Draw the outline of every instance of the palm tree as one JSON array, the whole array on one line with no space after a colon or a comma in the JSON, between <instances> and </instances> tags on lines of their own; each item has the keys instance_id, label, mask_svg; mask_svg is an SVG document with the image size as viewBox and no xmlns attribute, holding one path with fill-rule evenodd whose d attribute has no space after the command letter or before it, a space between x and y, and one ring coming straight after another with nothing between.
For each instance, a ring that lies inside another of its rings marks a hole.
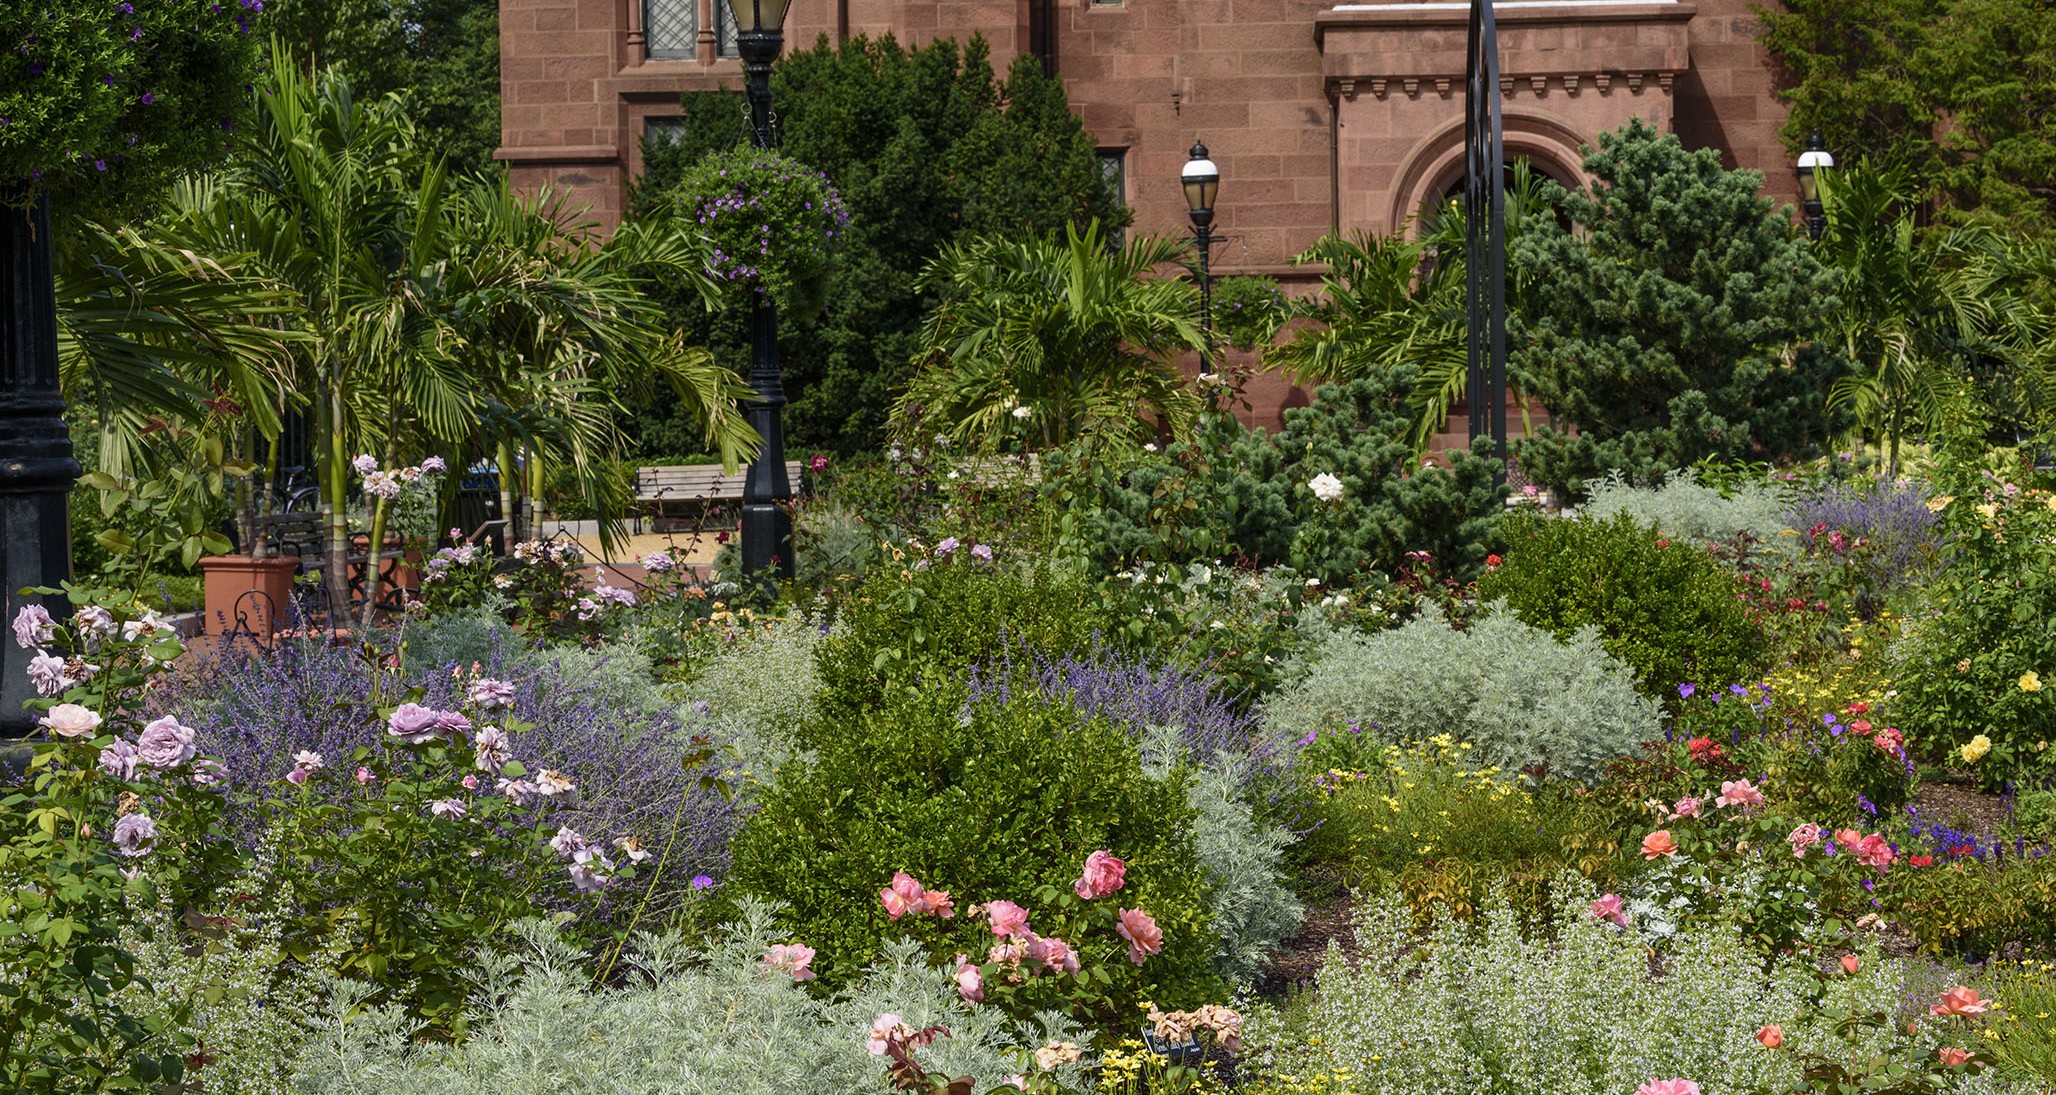
<instances>
[{"instance_id":1,"label":"palm tree","mask_svg":"<svg viewBox=\"0 0 2056 1095\"><path fill-rule=\"evenodd\" d=\"M949 247L923 270L922 285L942 299L924 326L925 352L895 414L900 420L989 446L1013 437L1038 450L1085 438L1134 440L1154 432L1146 418L1158 418L1177 436L1188 435L1197 419L1199 403L1175 363L1180 354L1204 349L1192 284L1183 279L1152 277L1153 272L1180 259L1182 244L1144 238L1112 251L1096 221L1082 231L1067 225L1064 235L1026 241L986 237Z\"/></svg>"},{"instance_id":2,"label":"palm tree","mask_svg":"<svg viewBox=\"0 0 2056 1095\"><path fill-rule=\"evenodd\" d=\"M1468 375L1464 213L1453 202L1429 219L1416 218L1413 232L1390 236L1324 237L1292 260L1297 264L1326 264L1321 293L1298 308L1301 315L1319 322L1266 351L1265 361L1308 383L1338 382L1386 374L1399 365L1412 365L1420 371L1408 398L1416 416L1408 438L1418 451L1426 447L1464 394ZM1541 178L1522 160L1511 166L1503 221L1508 241L1516 237L1526 216L1548 215ZM1509 302L1519 300L1518 270L1516 276Z\"/></svg>"},{"instance_id":3,"label":"palm tree","mask_svg":"<svg viewBox=\"0 0 2056 1095\"><path fill-rule=\"evenodd\" d=\"M270 289L265 309L245 320L282 332L281 399L309 416L327 533L326 589L336 613L348 604L349 502L352 455L372 452L386 465L434 451L467 463L473 454L497 453L505 477L514 471L513 454L569 466L589 499L619 501L605 465L621 441L614 420L626 397L666 381L706 425L709 442L733 462L755 445L755 438L734 408L740 381L676 338L642 290L655 275L696 287L713 300L696 237L675 221L634 225L602 247L554 196L516 197L503 182L451 181L440 165L419 155L415 133L394 99L358 103L345 79L332 71L311 75L281 56L266 71L254 130L233 170L186 188L141 234L138 247L210 260ZM371 519L374 558L383 539L386 513L381 505ZM618 542L618 521L601 525L603 548ZM375 557L366 579L375 594Z\"/></svg>"},{"instance_id":4,"label":"palm tree","mask_svg":"<svg viewBox=\"0 0 2056 1095\"><path fill-rule=\"evenodd\" d=\"M1827 224L1814 250L1823 263L1842 272L1841 305L1831 321L1858 372L1835 383L1827 405L1853 409L1862 431L1876 437L1887 450L1889 467L1896 473L1902 437L1932 425L1978 355L2002 349L1992 338L2000 313L1997 283L2004 269L2004 241L1984 227L1949 227L1921 233L1917 224L1918 205L1903 171L1862 165L1819 173Z\"/></svg>"}]
</instances>

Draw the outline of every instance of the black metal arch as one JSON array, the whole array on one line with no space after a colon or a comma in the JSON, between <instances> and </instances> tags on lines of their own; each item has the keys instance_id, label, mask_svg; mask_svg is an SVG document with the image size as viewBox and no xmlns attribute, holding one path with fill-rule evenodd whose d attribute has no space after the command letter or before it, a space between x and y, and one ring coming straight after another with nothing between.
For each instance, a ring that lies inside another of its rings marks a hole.
<instances>
[{"instance_id":1,"label":"black metal arch","mask_svg":"<svg viewBox=\"0 0 2056 1095\"><path fill-rule=\"evenodd\" d=\"M1489 432L1502 467L1507 457L1505 347L1505 271L1503 145L1500 75L1493 0L1471 0L1468 31L1465 139L1465 228L1469 433L1473 440Z\"/></svg>"}]
</instances>

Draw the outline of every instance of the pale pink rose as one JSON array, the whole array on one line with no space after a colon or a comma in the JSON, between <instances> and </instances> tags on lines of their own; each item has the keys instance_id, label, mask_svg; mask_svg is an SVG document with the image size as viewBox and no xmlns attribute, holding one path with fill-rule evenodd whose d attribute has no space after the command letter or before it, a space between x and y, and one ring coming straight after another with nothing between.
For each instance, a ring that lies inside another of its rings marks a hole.
<instances>
[{"instance_id":1,"label":"pale pink rose","mask_svg":"<svg viewBox=\"0 0 2056 1095\"><path fill-rule=\"evenodd\" d=\"M1943 995L1940 1002L1930 1008L1930 1014L1937 1016L1977 1016L1985 1014L1993 1005L1993 1001L1987 998L1981 998L1975 989L1959 985Z\"/></svg>"},{"instance_id":2,"label":"pale pink rose","mask_svg":"<svg viewBox=\"0 0 2056 1095\"><path fill-rule=\"evenodd\" d=\"M355 776L355 780L361 784L367 784L373 780L374 776L370 769L361 766L356 769Z\"/></svg>"},{"instance_id":3,"label":"pale pink rose","mask_svg":"<svg viewBox=\"0 0 2056 1095\"><path fill-rule=\"evenodd\" d=\"M1606 894L1589 904L1588 911L1596 918L1620 926L1626 926L1628 919L1622 908L1622 898L1616 894Z\"/></svg>"},{"instance_id":4,"label":"pale pink rose","mask_svg":"<svg viewBox=\"0 0 2056 1095\"><path fill-rule=\"evenodd\" d=\"M155 768L168 769L177 768L195 755L195 732L169 715L149 723L139 735L138 750L141 761Z\"/></svg>"},{"instance_id":5,"label":"pale pink rose","mask_svg":"<svg viewBox=\"0 0 2056 1095\"><path fill-rule=\"evenodd\" d=\"M1029 936L1028 926L1029 914L1025 909L1009 901L997 900L987 903L984 907L990 919L992 932L998 937L1022 940Z\"/></svg>"},{"instance_id":6,"label":"pale pink rose","mask_svg":"<svg viewBox=\"0 0 2056 1095\"><path fill-rule=\"evenodd\" d=\"M1859 863L1882 870L1887 870L1896 857L1896 850L1879 833L1863 837L1856 846L1855 853Z\"/></svg>"},{"instance_id":7,"label":"pale pink rose","mask_svg":"<svg viewBox=\"0 0 2056 1095\"><path fill-rule=\"evenodd\" d=\"M1701 1088L1696 1082L1680 1078L1667 1080L1651 1080L1638 1087L1633 1095L1702 1095Z\"/></svg>"},{"instance_id":8,"label":"pale pink rose","mask_svg":"<svg viewBox=\"0 0 2056 1095\"><path fill-rule=\"evenodd\" d=\"M1023 943L1012 943L1010 944L995 944L989 949L988 963L1010 967L1018 967L1026 958L1027 945Z\"/></svg>"},{"instance_id":9,"label":"pale pink rose","mask_svg":"<svg viewBox=\"0 0 2056 1095\"><path fill-rule=\"evenodd\" d=\"M38 722L54 736L75 739L92 737L103 720L97 713L79 704L64 703L55 706Z\"/></svg>"},{"instance_id":10,"label":"pale pink rose","mask_svg":"<svg viewBox=\"0 0 2056 1095\"><path fill-rule=\"evenodd\" d=\"M974 1003L984 1001L984 988L981 969L977 964L969 962L967 955L959 954L956 958L957 967L953 976L961 997L965 1000Z\"/></svg>"},{"instance_id":11,"label":"pale pink rose","mask_svg":"<svg viewBox=\"0 0 2056 1095\"><path fill-rule=\"evenodd\" d=\"M1673 808L1672 819L1687 818L1697 818L1702 814L1703 802L1702 798L1688 796L1678 800Z\"/></svg>"},{"instance_id":12,"label":"pale pink rose","mask_svg":"<svg viewBox=\"0 0 2056 1095\"><path fill-rule=\"evenodd\" d=\"M442 728L440 721L441 713L431 708L412 703L403 703L388 717L388 734L411 744L423 744L434 739Z\"/></svg>"},{"instance_id":13,"label":"pale pink rose","mask_svg":"<svg viewBox=\"0 0 2056 1095\"><path fill-rule=\"evenodd\" d=\"M902 1017L896 1013L883 1013L876 1018L865 1044L868 1051L874 1055L885 1055L890 1043L893 1039L902 1039L913 1032L904 1023Z\"/></svg>"},{"instance_id":14,"label":"pale pink rose","mask_svg":"<svg viewBox=\"0 0 2056 1095\"><path fill-rule=\"evenodd\" d=\"M1806 851L1822 842L1822 830L1818 824L1808 822L1795 827L1786 839L1792 847L1795 858L1804 858Z\"/></svg>"},{"instance_id":15,"label":"pale pink rose","mask_svg":"<svg viewBox=\"0 0 2056 1095\"><path fill-rule=\"evenodd\" d=\"M1747 779L1723 782L1721 794L1716 800L1716 805L1722 807L1738 807L1746 811L1758 809L1764 806L1766 797Z\"/></svg>"},{"instance_id":16,"label":"pale pink rose","mask_svg":"<svg viewBox=\"0 0 2056 1095\"><path fill-rule=\"evenodd\" d=\"M321 769L325 767L325 760L320 752L308 750L303 750L295 753L294 758L295 767L310 772Z\"/></svg>"},{"instance_id":17,"label":"pale pink rose","mask_svg":"<svg viewBox=\"0 0 2056 1095\"><path fill-rule=\"evenodd\" d=\"M464 818L468 812L468 808L465 803L458 799L450 798L430 802L430 811L436 817L456 820Z\"/></svg>"},{"instance_id":18,"label":"pale pink rose","mask_svg":"<svg viewBox=\"0 0 2056 1095\"><path fill-rule=\"evenodd\" d=\"M510 708L513 704L516 693L515 686L510 682L503 680L482 678L473 681L468 688L468 695L472 702L486 709L495 710Z\"/></svg>"},{"instance_id":19,"label":"pale pink rose","mask_svg":"<svg viewBox=\"0 0 2056 1095\"><path fill-rule=\"evenodd\" d=\"M479 780L475 774L467 774L460 780L460 784L467 790L476 790L479 785Z\"/></svg>"},{"instance_id":20,"label":"pale pink rose","mask_svg":"<svg viewBox=\"0 0 2056 1095\"><path fill-rule=\"evenodd\" d=\"M1024 1091L1028 1088L1027 1078L1022 1074L1014 1074L1003 1078L1000 1086L1013 1086Z\"/></svg>"},{"instance_id":21,"label":"pale pink rose","mask_svg":"<svg viewBox=\"0 0 2056 1095\"><path fill-rule=\"evenodd\" d=\"M1771 1024L1760 1028L1755 1037L1764 1047L1772 1049L1780 1048L1784 1042L1784 1037L1781 1027L1775 1024Z\"/></svg>"},{"instance_id":22,"label":"pale pink rose","mask_svg":"<svg viewBox=\"0 0 2056 1095\"><path fill-rule=\"evenodd\" d=\"M1641 847L1645 859L1652 860L1663 857L1675 855L1678 851L1678 847L1668 830L1658 830L1645 837Z\"/></svg>"},{"instance_id":23,"label":"pale pink rose","mask_svg":"<svg viewBox=\"0 0 2056 1095\"><path fill-rule=\"evenodd\" d=\"M1128 943L1128 956L1133 965L1142 966L1146 955L1160 953L1164 934L1150 915L1140 909L1119 909L1118 913L1119 921L1117 931Z\"/></svg>"},{"instance_id":24,"label":"pale pink rose","mask_svg":"<svg viewBox=\"0 0 2056 1095\"><path fill-rule=\"evenodd\" d=\"M310 777L307 769L296 767L286 774L285 778L290 782L296 785L305 785Z\"/></svg>"},{"instance_id":25,"label":"pale pink rose","mask_svg":"<svg viewBox=\"0 0 2056 1095\"><path fill-rule=\"evenodd\" d=\"M816 975L809 967L816 954L814 949L801 944L777 944L772 946L761 962L767 969L788 974L796 983L814 979Z\"/></svg>"},{"instance_id":26,"label":"pale pink rose","mask_svg":"<svg viewBox=\"0 0 2056 1095\"><path fill-rule=\"evenodd\" d=\"M1079 898L1088 900L1103 897L1118 891L1123 887L1125 876L1125 861L1113 857L1107 850L1096 850L1089 855L1085 863L1082 876L1074 882L1074 891Z\"/></svg>"},{"instance_id":27,"label":"pale pink rose","mask_svg":"<svg viewBox=\"0 0 2056 1095\"><path fill-rule=\"evenodd\" d=\"M1971 1060L1973 1054L1960 1048L1950 1047L1943 1047L1937 1051L1940 1062L1946 1067L1954 1068L1965 1064Z\"/></svg>"}]
</instances>

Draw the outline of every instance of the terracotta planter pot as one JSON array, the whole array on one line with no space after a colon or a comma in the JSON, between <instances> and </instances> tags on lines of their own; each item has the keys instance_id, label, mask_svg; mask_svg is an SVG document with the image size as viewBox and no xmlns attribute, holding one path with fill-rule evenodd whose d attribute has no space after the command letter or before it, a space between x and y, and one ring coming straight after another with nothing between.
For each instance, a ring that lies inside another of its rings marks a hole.
<instances>
[{"instance_id":1,"label":"terracotta planter pot","mask_svg":"<svg viewBox=\"0 0 2056 1095\"><path fill-rule=\"evenodd\" d=\"M278 625L279 620L291 615L293 582L300 561L294 556L255 558L248 556L216 556L203 558L198 562L205 579L204 631L217 634L243 630L269 636Z\"/></svg>"},{"instance_id":2,"label":"terracotta planter pot","mask_svg":"<svg viewBox=\"0 0 2056 1095\"><path fill-rule=\"evenodd\" d=\"M397 565L390 565L393 560L380 560L381 573L377 596L381 602L397 601L400 592L419 593L422 573L422 558L419 550L407 549L397 561ZM352 536L351 549L353 555L368 555L368 536L360 533ZM388 555L401 552L405 540L396 536L388 536L385 541L385 551ZM352 583L362 582L363 564L354 562L349 570Z\"/></svg>"}]
</instances>

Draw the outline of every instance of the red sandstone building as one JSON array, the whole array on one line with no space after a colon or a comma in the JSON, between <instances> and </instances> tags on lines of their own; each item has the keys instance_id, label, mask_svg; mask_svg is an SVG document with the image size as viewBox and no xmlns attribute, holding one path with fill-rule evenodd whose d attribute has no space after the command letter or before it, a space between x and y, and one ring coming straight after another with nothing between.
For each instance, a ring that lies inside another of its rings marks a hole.
<instances>
[{"instance_id":1,"label":"red sandstone building","mask_svg":"<svg viewBox=\"0 0 2056 1095\"><path fill-rule=\"evenodd\" d=\"M1065 80L1070 99L1135 213L1135 231L1163 236L1189 230L1178 173L1195 138L1204 139L1222 172L1216 224L1231 239L1214 252L1217 274L1256 273L1297 280L1288 259L1330 230L1394 232L1461 180L1467 2L1333 4L1304 0L793 0L785 27L788 45L891 32L908 45L983 33L998 58L1029 51ZM1748 0L1511 0L1497 4L1507 152L1566 182L1579 181L1580 146L1637 115L1695 147L1717 147L1731 165L1763 171L1770 193L1794 201L1795 181L1777 131L1783 119ZM556 183L610 227L619 218L627 181L640 170L640 139L676 114L680 92L742 85L725 0L501 0L502 149L517 186Z\"/></svg>"}]
</instances>

